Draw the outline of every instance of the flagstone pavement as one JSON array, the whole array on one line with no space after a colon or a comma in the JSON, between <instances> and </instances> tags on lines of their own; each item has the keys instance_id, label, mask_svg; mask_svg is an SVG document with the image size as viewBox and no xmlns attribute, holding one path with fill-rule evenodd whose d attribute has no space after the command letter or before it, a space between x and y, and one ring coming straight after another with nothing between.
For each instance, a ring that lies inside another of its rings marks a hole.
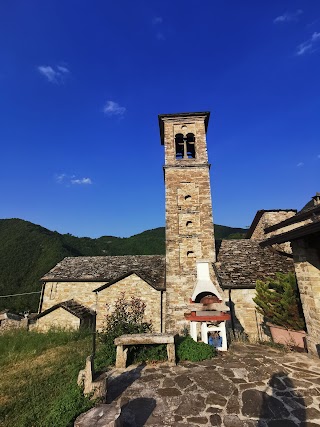
<instances>
[{"instance_id":1,"label":"flagstone pavement","mask_svg":"<svg viewBox=\"0 0 320 427\"><path fill-rule=\"evenodd\" d=\"M107 404L99 405L96 409L96 419L88 424L78 424L85 426L103 426L103 414L116 408L120 417L117 425L126 427L153 426L168 426L181 427L204 426L239 427L314 427L320 425L320 360L309 358L306 354L290 352L285 353L265 345L237 344L232 345L228 351L209 361L193 363L180 363L173 368L165 364L130 366L125 370L113 370L108 381Z\"/></svg>"}]
</instances>

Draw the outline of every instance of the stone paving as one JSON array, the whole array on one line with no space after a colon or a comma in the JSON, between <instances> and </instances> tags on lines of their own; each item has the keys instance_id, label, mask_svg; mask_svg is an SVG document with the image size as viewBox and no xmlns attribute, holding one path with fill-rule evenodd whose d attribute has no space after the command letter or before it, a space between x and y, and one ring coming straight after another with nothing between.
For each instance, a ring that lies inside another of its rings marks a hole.
<instances>
[{"instance_id":1,"label":"stone paving","mask_svg":"<svg viewBox=\"0 0 320 427\"><path fill-rule=\"evenodd\" d=\"M109 380L107 402L121 409L121 426L170 426L181 427L204 426L239 427L312 427L320 425L320 361L309 358L306 354L296 353L284 353L267 346L234 344L229 351L210 361L191 363L182 363L173 368L165 365L130 366L124 371L114 370Z\"/></svg>"}]
</instances>

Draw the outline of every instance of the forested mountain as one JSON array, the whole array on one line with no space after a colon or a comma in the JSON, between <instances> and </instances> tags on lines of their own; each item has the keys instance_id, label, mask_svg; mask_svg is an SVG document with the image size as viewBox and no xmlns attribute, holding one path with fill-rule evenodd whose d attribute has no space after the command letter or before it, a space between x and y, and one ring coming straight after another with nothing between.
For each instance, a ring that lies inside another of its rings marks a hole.
<instances>
[{"instance_id":1,"label":"forested mountain","mask_svg":"<svg viewBox=\"0 0 320 427\"><path fill-rule=\"evenodd\" d=\"M161 227L143 232L128 238L122 238L110 236L104 236L95 239L86 237L76 237L69 234L61 234L51 231L33 223L19 219L1 219L0 224L0 296L41 290L40 278L58 262L67 256L119 255L138 255L165 254L165 228ZM39 299L39 294L10 298L0 298L0 310L8 308L14 311L32 310L36 312ZM215 225L215 235L216 239L240 238L244 237L245 229Z\"/></svg>"}]
</instances>

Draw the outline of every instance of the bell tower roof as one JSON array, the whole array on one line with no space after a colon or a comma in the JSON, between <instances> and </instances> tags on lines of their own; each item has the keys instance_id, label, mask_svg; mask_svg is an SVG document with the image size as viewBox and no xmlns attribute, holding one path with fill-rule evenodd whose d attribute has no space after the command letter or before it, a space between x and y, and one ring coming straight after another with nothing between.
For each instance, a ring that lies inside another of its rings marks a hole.
<instances>
[{"instance_id":1,"label":"bell tower roof","mask_svg":"<svg viewBox=\"0 0 320 427\"><path fill-rule=\"evenodd\" d=\"M161 141L161 145L164 145L164 121L167 120L173 120L171 121L178 120L178 121L182 120L195 117L203 117L204 119L205 127L205 131L207 131L210 116L210 112L206 111L204 112L190 112L182 113L164 114L158 115L159 124Z\"/></svg>"}]
</instances>

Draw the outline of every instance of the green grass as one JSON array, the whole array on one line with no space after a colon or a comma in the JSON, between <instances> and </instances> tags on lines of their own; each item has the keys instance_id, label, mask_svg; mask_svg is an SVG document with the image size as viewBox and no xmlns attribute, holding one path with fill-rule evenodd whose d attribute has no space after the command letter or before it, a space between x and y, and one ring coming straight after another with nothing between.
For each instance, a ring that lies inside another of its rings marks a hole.
<instances>
[{"instance_id":1,"label":"green grass","mask_svg":"<svg viewBox=\"0 0 320 427\"><path fill-rule=\"evenodd\" d=\"M0 362L1 369L0 394L0 427L63 427L72 426L76 416L90 408L94 403L83 396L81 391L77 385L77 377L80 369L84 367L86 357L91 353L91 340L89 336L78 332L53 331L43 334L35 332L19 331L12 331L0 336L1 357Z\"/></svg>"}]
</instances>

